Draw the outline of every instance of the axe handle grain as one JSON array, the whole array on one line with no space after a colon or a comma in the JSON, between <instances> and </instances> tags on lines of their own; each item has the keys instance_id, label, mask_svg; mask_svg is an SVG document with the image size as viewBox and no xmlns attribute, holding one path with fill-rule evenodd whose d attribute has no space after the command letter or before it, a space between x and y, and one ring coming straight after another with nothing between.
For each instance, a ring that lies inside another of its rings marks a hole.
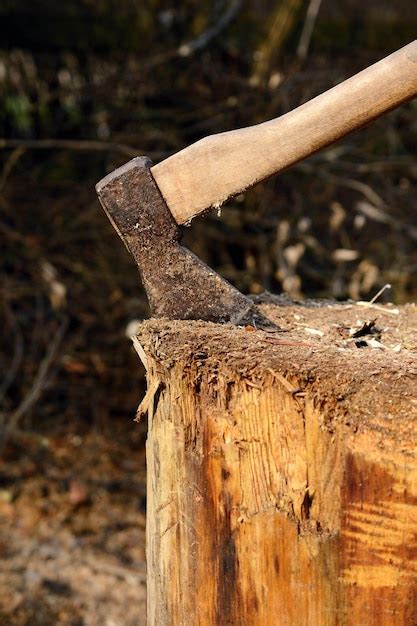
<instances>
[{"instance_id":1,"label":"axe handle grain","mask_svg":"<svg viewBox=\"0 0 417 626\"><path fill-rule=\"evenodd\" d=\"M210 136L201 140L154 166L151 171L177 223L182 224L211 207L219 207L228 199L330 144L417 95L417 40L292 111L276 119L254 126Z\"/></svg>"}]
</instances>

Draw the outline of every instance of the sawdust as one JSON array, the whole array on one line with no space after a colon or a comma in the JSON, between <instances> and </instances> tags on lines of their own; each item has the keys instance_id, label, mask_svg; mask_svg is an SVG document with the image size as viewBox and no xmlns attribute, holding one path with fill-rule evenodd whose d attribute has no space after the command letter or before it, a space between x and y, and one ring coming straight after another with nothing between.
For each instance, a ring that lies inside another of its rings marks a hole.
<instances>
[{"instance_id":1,"label":"sawdust","mask_svg":"<svg viewBox=\"0 0 417 626\"><path fill-rule=\"evenodd\" d=\"M303 393L308 393L320 407L325 419L323 427L331 430L340 419L356 432L364 426L380 431L381 446L387 445L401 433L401 448L404 452L415 453L412 434L417 420L417 308L414 304L397 307L390 305L370 307L354 303L339 304L313 301L298 304L270 296L260 307L262 312L280 327L280 331L273 331L194 321L147 320L139 327L138 338L146 353L156 359L162 368L199 366L201 378L213 381L213 377L221 376L223 380L241 378L247 380L248 384L263 385L276 371ZM372 335L366 336L367 328L376 328L378 340Z\"/></svg>"}]
</instances>

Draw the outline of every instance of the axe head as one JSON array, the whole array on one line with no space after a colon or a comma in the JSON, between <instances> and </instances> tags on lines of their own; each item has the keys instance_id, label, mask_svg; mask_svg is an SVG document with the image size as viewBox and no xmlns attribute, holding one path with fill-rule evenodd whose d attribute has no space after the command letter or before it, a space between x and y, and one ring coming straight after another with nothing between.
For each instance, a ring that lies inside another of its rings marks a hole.
<instances>
[{"instance_id":1,"label":"axe head","mask_svg":"<svg viewBox=\"0 0 417 626\"><path fill-rule=\"evenodd\" d=\"M251 323L262 318L251 301L184 247L180 245L181 234L179 228L163 198L150 170L152 163L147 157L137 157L108 175L96 185L96 190L103 208L117 232L136 261L148 298L152 315L172 319L197 319L218 322Z\"/></svg>"}]
</instances>

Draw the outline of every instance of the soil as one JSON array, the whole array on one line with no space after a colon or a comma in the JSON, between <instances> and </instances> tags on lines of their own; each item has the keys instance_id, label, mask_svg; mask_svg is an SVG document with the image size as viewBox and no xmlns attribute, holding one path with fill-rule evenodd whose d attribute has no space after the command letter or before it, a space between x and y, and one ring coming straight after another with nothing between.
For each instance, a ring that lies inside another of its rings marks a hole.
<instances>
[{"instance_id":1,"label":"soil","mask_svg":"<svg viewBox=\"0 0 417 626\"><path fill-rule=\"evenodd\" d=\"M85 626L141 626L145 624L145 466L143 429L130 422L123 424L116 422L103 429L84 432L71 427L56 429L51 425L48 437L24 435L7 447L0 468L0 622L1 626L54 626L58 625Z\"/></svg>"}]
</instances>

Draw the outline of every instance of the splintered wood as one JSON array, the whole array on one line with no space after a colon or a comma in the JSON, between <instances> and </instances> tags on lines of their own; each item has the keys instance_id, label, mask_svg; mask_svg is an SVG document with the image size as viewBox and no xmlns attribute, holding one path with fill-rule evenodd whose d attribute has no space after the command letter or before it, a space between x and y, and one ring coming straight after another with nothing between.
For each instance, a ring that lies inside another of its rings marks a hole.
<instances>
[{"instance_id":1,"label":"splintered wood","mask_svg":"<svg viewBox=\"0 0 417 626\"><path fill-rule=\"evenodd\" d=\"M150 626L359 626L413 626L417 621L417 308L403 306L396 317L383 310L375 314L379 349L350 341L353 333L365 325L364 310L356 305L315 307L266 305L263 310L285 331L274 334L200 322L147 321L140 327L138 338L142 358L146 358L150 396L146 400L150 423L147 447L148 477L147 541L148 559L148 622ZM320 332L308 334L306 327Z\"/></svg>"}]
</instances>

